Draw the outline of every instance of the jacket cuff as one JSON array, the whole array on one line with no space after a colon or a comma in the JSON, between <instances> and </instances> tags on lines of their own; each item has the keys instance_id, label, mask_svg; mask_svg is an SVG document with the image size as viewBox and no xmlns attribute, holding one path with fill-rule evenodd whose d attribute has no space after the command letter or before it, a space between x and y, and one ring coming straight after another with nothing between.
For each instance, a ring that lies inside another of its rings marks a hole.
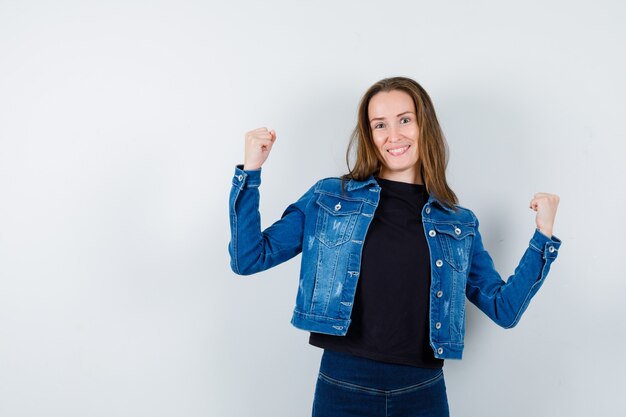
<instances>
[{"instance_id":1,"label":"jacket cuff","mask_svg":"<svg viewBox=\"0 0 626 417\"><path fill-rule=\"evenodd\" d=\"M559 249L562 243L560 239L554 235L550 238L536 229L534 234L529 243L530 247L536 251L542 254L543 259L551 259L553 260L557 257Z\"/></svg>"},{"instance_id":2,"label":"jacket cuff","mask_svg":"<svg viewBox=\"0 0 626 417\"><path fill-rule=\"evenodd\" d=\"M232 181L232 185L240 189L247 188L259 187L261 183L261 168L254 170L243 170L243 164L238 164L235 168L235 172Z\"/></svg>"}]
</instances>

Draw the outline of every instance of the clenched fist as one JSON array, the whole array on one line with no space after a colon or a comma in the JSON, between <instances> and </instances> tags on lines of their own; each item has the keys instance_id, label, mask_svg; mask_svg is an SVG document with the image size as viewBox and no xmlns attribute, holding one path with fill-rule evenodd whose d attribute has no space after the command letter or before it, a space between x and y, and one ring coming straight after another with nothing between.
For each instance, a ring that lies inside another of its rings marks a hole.
<instances>
[{"instance_id":1,"label":"clenched fist","mask_svg":"<svg viewBox=\"0 0 626 417\"><path fill-rule=\"evenodd\" d=\"M536 224L538 229L547 236L551 238L552 236L553 227L557 209L560 199L558 195L545 193L536 193L530 203L530 208L536 212Z\"/></svg>"},{"instance_id":2,"label":"clenched fist","mask_svg":"<svg viewBox=\"0 0 626 417\"><path fill-rule=\"evenodd\" d=\"M246 133L245 138L245 145L244 170L252 170L259 169L266 160L276 139L276 132L263 127L252 130Z\"/></svg>"}]
</instances>

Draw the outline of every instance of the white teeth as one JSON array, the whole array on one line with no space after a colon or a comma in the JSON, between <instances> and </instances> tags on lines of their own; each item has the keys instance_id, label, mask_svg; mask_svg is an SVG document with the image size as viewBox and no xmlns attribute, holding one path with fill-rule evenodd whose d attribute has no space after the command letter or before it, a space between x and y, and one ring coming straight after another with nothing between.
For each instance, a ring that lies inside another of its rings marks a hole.
<instances>
[{"instance_id":1,"label":"white teeth","mask_svg":"<svg viewBox=\"0 0 626 417\"><path fill-rule=\"evenodd\" d=\"M408 146L406 146L402 148L393 149L388 150L388 152L395 155L403 153L407 148L408 150Z\"/></svg>"}]
</instances>

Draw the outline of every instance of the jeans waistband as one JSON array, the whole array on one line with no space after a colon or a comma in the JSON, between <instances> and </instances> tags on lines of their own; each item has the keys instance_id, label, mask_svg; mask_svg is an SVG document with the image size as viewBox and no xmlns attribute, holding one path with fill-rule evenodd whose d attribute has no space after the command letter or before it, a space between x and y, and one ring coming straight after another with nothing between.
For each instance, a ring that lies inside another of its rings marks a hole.
<instances>
[{"instance_id":1,"label":"jeans waistband","mask_svg":"<svg viewBox=\"0 0 626 417\"><path fill-rule=\"evenodd\" d=\"M423 383L437 378L443 374L443 369L420 368L408 365L388 363L365 358L342 352L338 352L325 349L321 359L320 372L329 377L345 382L374 389L385 390L394 390Z\"/></svg>"}]
</instances>

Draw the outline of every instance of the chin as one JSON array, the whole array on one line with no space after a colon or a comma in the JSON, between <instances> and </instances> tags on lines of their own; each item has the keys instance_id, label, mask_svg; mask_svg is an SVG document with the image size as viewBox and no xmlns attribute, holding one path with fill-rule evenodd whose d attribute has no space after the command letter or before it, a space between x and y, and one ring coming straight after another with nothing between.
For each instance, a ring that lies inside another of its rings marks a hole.
<instances>
[{"instance_id":1,"label":"chin","mask_svg":"<svg viewBox=\"0 0 626 417\"><path fill-rule=\"evenodd\" d=\"M387 164L386 166L388 170L395 171L404 171L412 169L415 165L415 163L411 163L409 164Z\"/></svg>"}]
</instances>

